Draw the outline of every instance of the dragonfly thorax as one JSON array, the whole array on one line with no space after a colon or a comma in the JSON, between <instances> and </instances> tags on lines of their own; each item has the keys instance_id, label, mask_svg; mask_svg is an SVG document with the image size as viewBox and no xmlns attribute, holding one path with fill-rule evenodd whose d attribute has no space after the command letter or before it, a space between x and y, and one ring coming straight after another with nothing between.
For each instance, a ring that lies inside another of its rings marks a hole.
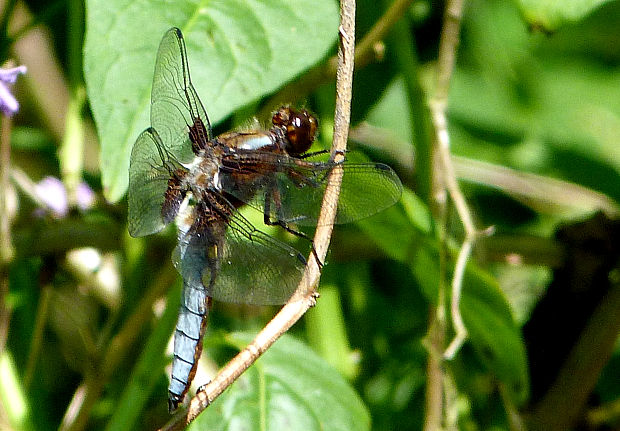
<instances>
[{"instance_id":1,"label":"dragonfly thorax","mask_svg":"<svg viewBox=\"0 0 620 431\"><path fill-rule=\"evenodd\" d=\"M215 190L220 191L222 187L219 172L221 164L220 160L210 154L208 155L202 150L187 167L189 172L185 179L185 181L188 187L196 196L200 196L204 190Z\"/></svg>"}]
</instances>

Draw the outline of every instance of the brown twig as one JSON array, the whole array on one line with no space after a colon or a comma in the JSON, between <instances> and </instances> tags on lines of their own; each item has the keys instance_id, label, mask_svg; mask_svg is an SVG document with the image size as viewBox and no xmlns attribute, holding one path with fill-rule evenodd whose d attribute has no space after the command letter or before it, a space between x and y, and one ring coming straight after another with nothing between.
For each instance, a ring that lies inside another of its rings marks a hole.
<instances>
[{"instance_id":1,"label":"brown twig","mask_svg":"<svg viewBox=\"0 0 620 431\"><path fill-rule=\"evenodd\" d=\"M441 181L435 192L441 202L445 202L445 192L448 192L456 208L465 231L465 238L458 256L451 284L452 297L451 312L452 322L455 332L454 338L444 353L444 357L449 359L454 356L466 338L467 332L462 320L459 309L459 300L464 272L474 243L479 236L490 234L490 230L480 232L476 229L469 209L457 183L455 170L451 160L449 135L447 129L446 110L451 79L456 61L456 54L459 42L459 34L463 8L463 0L452 0L447 3L444 19L444 25L440 41L439 54L437 69L437 82L435 96L430 104L432 122L435 130L435 149L434 153L440 170Z\"/></svg>"},{"instance_id":2,"label":"brown twig","mask_svg":"<svg viewBox=\"0 0 620 431\"><path fill-rule=\"evenodd\" d=\"M445 227L447 214L447 192L452 197L466 232L466 237L457 260L458 264L454 271L452 286L453 295L452 318L456 333L455 339L445 353L454 354L467 335L458 308L454 303L460 296L460 284L471 249L475 231L471 216L457 183L450 156L450 147L446 116L446 109L451 78L455 65L463 7L463 0L448 0L446 7L440 41L436 75L436 84L434 97L430 102L431 119L434 131L433 154L434 161L433 168L432 194L435 200L433 208L437 220L444 220L437 225ZM444 381L441 357L435 353L443 350L446 325L444 307L446 262L447 262L445 246L440 253L440 274L439 299L437 308L432 310L432 320L427 338L430 343L442 342L432 345L426 372L434 379L428 381L426 395L426 405L427 413L424 426L425 431L442 428L442 415L446 393L441 396ZM447 233L442 229L441 237L444 242L447 238Z\"/></svg>"},{"instance_id":3,"label":"brown twig","mask_svg":"<svg viewBox=\"0 0 620 431\"><path fill-rule=\"evenodd\" d=\"M301 77L288 84L266 102L256 117L260 119L269 118L274 108L284 103L293 103L303 96L312 92L322 84L333 81L337 73L340 56L336 55L309 71ZM355 47L354 62L358 70L381 57L376 50L378 46L393 26L407 10L413 0L396 0L392 4Z\"/></svg>"},{"instance_id":4,"label":"brown twig","mask_svg":"<svg viewBox=\"0 0 620 431\"><path fill-rule=\"evenodd\" d=\"M0 188L3 192L0 195L0 352L3 351L7 337L9 326L10 314L10 310L6 303L9 291L9 265L14 256L14 250L11 237L11 225L12 215L9 206L9 199L12 193L11 186L9 181L10 169L10 159L11 149L10 145L11 125L12 123L11 118L5 115L0 115L1 120L0 139Z\"/></svg>"},{"instance_id":5,"label":"brown twig","mask_svg":"<svg viewBox=\"0 0 620 431\"><path fill-rule=\"evenodd\" d=\"M541 400L534 406L528 418L528 429L535 431L557 431L569 429L573 429L582 417L589 397L600 377L600 373L611 357L620 331L620 283L614 283L589 319L578 340L564 361L552 385Z\"/></svg>"},{"instance_id":6,"label":"brown twig","mask_svg":"<svg viewBox=\"0 0 620 431\"><path fill-rule=\"evenodd\" d=\"M317 294L315 290L320 277L320 269L312 253L293 299L302 296L301 300L288 302L247 347L228 363L209 384L192 399L188 410L175 416L161 430L179 430L191 422L218 396L229 386L250 366L283 334L304 315L307 310L315 304ZM350 118L350 110L354 61L355 25L355 0L342 0L341 5L339 34L340 40L338 60L336 105L332 154L335 159L342 158L346 148ZM321 209L314 238L315 249L320 259L324 260L328 249L336 213L342 170L335 167L331 172Z\"/></svg>"}]
</instances>

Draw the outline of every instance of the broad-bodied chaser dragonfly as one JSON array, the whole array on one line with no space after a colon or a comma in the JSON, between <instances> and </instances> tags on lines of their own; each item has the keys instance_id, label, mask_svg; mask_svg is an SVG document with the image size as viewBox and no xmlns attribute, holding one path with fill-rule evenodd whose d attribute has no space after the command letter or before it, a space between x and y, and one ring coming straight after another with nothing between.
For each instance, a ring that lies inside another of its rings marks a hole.
<instances>
[{"instance_id":1,"label":"broad-bodied chaser dragonfly","mask_svg":"<svg viewBox=\"0 0 620 431\"><path fill-rule=\"evenodd\" d=\"M336 166L344 172L335 223L344 223L370 216L392 205L401 197L402 185L394 171L386 165L373 163L358 164L317 161L308 151L317 134L317 119L305 110L283 107L275 112L270 129L230 132L214 137L207 114L191 82L184 40L180 29L172 28L163 37L157 55L151 95L151 126L139 136L132 150L129 172L128 224L131 236L138 237L155 233L175 219L178 229L178 244L173 254L173 263L183 279L182 301L174 338L174 355L169 392L169 406L172 412L183 399L195 374L212 300L262 305L284 303L291 297L301 276L306 261L299 251L255 228L237 209L247 205L263 211L265 225L279 225L288 231L306 237L294 225L316 225L320 207L331 170Z\"/></svg>"}]
</instances>

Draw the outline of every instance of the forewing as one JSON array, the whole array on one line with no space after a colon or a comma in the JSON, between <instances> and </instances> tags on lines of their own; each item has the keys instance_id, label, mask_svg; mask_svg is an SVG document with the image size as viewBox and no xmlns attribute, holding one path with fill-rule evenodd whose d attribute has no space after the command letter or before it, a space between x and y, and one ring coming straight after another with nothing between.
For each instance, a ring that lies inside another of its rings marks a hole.
<instances>
[{"instance_id":1,"label":"forewing","mask_svg":"<svg viewBox=\"0 0 620 431\"><path fill-rule=\"evenodd\" d=\"M161 230L165 225L162 215L162 206L164 202L173 163L168 157L158 134L154 129L149 128L140 135L133 147L130 161L129 176L128 207L128 228L131 236L138 237L152 234Z\"/></svg>"},{"instance_id":2,"label":"forewing","mask_svg":"<svg viewBox=\"0 0 620 431\"><path fill-rule=\"evenodd\" d=\"M189 128L193 126L196 118L200 118L206 131L206 139L210 141L213 137L210 124L205 110L191 82L185 44L181 31L177 28L172 28L166 32L160 44L156 60L151 99L151 124L159 133L166 148L183 163L188 163L193 159L192 144L189 137Z\"/></svg>"},{"instance_id":3,"label":"forewing","mask_svg":"<svg viewBox=\"0 0 620 431\"><path fill-rule=\"evenodd\" d=\"M206 286L208 295L223 302L242 303L261 305L283 304L292 296L301 278L305 263L303 256L295 249L256 229L242 216L235 212L231 218L223 241L218 241L217 252L217 265L209 261L209 250L213 254L212 242L207 235L181 234L178 245L173 254L173 263L184 279L184 290L188 300L198 291Z\"/></svg>"},{"instance_id":4,"label":"forewing","mask_svg":"<svg viewBox=\"0 0 620 431\"><path fill-rule=\"evenodd\" d=\"M291 157L270 153L255 152L255 154L241 154L237 163L242 172L247 165L254 169L262 164L272 168L263 170L268 173L260 176L250 184L246 183L235 183L225 188L230 194L256 208L268 212L271 219L302 225L316 225L326 187L334 179L329 175L332 170L341 170L343 174L335 223L342 224L369 217L389 207L398 201L402 193L402 185L397 175L389 166L378 163L353 163L311 162Z\"/></svg>"},{"instance_id":5,"label":"forewing","mask_svg":"<svg viewBox=\"0 0 620 431\"><path fill-rule=\"evenodd\" d=\"M402 192L402 183L394 171L387 165L379 163L346 164L342 164L343 174L342 184L338 201L338 208L335 223L340 224L351 222L369 217L392 206L400 199ZM295 205L291 197L291 208ZM338 165L335 169L339 169Z\"/></svg>"}]
</instances>

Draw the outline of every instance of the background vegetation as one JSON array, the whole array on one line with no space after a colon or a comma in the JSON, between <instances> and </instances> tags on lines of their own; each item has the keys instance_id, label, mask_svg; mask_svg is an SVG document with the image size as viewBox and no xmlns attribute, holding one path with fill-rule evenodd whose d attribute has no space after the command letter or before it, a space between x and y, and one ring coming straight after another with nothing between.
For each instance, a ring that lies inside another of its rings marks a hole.
<instances>
[{"instance_id":1,"label":"background vegetation","mask_svg":"<svg viewBox=\"0 0 620 431\"><path fill-rule=\"evenodd\" d=\"M479 229L494 225L494 235L478 241L465 273L461 310L470 337L454 358L433 369L428 358L438 358L454 333L432 330L445 299L439 286L450 278L463 231L453 207L438 217L430 197L433 169L428 156L432 133L427 106L434 93L434 70L444 10L442 2L412 1L399 21L384 18L385 10L374 1L359 0L357 14L358 42L377 22L391 27L387 37L373 46L372 55L361 60L354 79L352 146L360 157L386 162L395 168L406 186L401 203L375 217L336 229L320 284L318 305L192 425L192 429L422 429L433 409L440 411L445 429L614 429L620 425L620 307L620 226L617 219L620 196L620 1L468 1L465 6L457 62L450 89L448 119L456 172ZM166 405L170 339L179 301L180 280L168 258L175 244L174 228L138 241L127 235L125 196L130 149L139 133L148 126L150 85L158 42L169 27L180 26L186 38L193 80L218 133L247 123L254 114L264 123L280 102L307 106L321 120L320 146L329 148L334 106L334 71L329 60L337 51L338 6L333 0L174 2L107 0L4 2L0 23L2 58L29 67L12 90L22 106L12 120L3 115L0 198L3 224L0 241L0 429L155 429L169 420ZM211 316L197 383L204 384L278 309L217 303ZM262 229L307 251L307 245L261 225ZM437 381L443 395L437 399L427 392ZM247 214L260 226L262 214Z\"/></svg>"}]
</instances>

